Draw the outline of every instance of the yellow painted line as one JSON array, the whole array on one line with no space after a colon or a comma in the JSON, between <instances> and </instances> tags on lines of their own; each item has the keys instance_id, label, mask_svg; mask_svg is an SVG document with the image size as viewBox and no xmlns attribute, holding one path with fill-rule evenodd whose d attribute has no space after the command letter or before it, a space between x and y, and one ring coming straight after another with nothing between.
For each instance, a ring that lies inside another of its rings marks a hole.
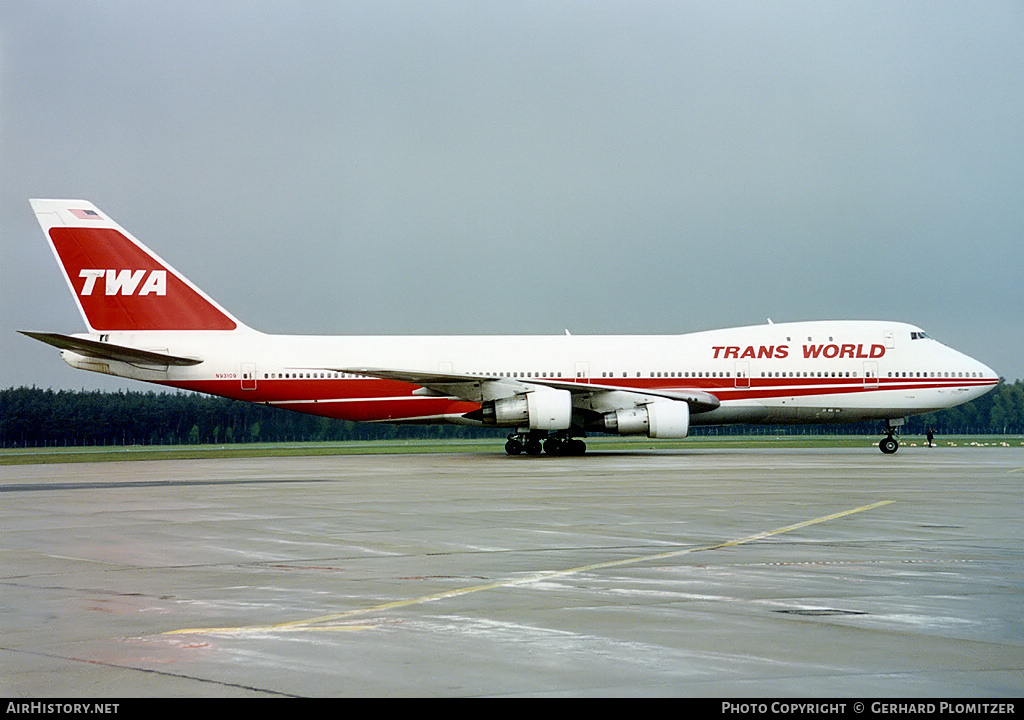
<instances>
[{"instance_id":1,"label":"yellow painted line","mask_svg":"<svg viewBox=\"0 0 1024 720\"><path fill-rule=\"evenodd\" d=\"M349 618L447 599L495 589L526 585L585 572L672 558L684 555L738 546L878 508L896 502L890 499L824 516L744 537L711 545L687 548L654 554L589 564L567 569L542 572L517 578L513 578L401 600L295 621L264 625L228 627L191 628L168 631L163 635L196 634L228 634L325 630L337 631L370 629L373 625L356 625L336 624Z\"/></svg>"}]
</instances>

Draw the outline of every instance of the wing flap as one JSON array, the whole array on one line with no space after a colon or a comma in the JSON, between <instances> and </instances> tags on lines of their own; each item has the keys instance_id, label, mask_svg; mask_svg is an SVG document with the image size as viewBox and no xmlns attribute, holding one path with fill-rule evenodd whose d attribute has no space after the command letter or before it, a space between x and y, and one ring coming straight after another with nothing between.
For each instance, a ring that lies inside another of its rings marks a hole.
<instances>
[{"instance_id":1,"label":"wing flap","mask_svg":"<svg viewBox=\"0 0 1024 720\"><path fill-rule=\"evenodd\" d=\"M636 388L588 383L583 383L547 378L533 378L531 382L553 388L567 390L575 395L595 395L613 393L620 393L626 396L632 396L636 404L645 404L653 398L660 398L686 402L694 413L710 411L720 407L720 400L712 394L701 390L684 388L664 389Z\"/></svg>"}]
</instances>

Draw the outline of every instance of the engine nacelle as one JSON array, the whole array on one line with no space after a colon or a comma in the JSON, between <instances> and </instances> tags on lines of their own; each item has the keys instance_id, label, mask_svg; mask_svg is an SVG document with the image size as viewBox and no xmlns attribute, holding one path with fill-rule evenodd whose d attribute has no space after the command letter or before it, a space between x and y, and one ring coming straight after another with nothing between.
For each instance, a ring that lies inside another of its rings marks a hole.
<instances>
[{"instance_id":1,"label":"engine nacelle","mask_svg":"<svg viewBox=\"0 0 1024 720\"><path fill-rule=\"evenodd\" d=\"M688 404L682 401L662 400L643 405L604 414L605 429L624 435L635 435L644 434L652 438L684 438L688 436L690 414Z\"/></svg>"},{"instance_id":2,"label":"engine nacelle","mask_svg":"<svg viewBox=\"0 0 1024 720\"><path fill-rule=\"evenodd\" d=\"M527 427L533 430L560 430L567 429L571 426L572 406L571 394L567 391L546 388L513 397L500 399L483 405L483 423L501 426Z\"/></svg>"}]
</instances>

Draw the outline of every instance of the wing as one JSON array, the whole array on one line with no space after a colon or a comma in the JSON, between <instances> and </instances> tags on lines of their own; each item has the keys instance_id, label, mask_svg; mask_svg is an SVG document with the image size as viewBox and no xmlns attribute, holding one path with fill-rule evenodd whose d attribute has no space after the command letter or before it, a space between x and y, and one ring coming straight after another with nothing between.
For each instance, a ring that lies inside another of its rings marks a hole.
<instances>
[{"instance_id":1,"label":"wing","mask_svg":"<svg viewBox=\"0 0 1024 720\"><path fill-rule=\"evenodd\" d=\"M526 394L543 387L568 391L573 397L574 406L603 411L644 405L660 399L686 402L692 413L707 412L720 406L720 401L712 394L695 389L675 388L670 390L639 388L576 382L552 378L515 378L426 371L377 368L349 368L330 368L331 370L405 382L421 386L429 393L444 396L452 396L475 402L486 402Z\"/></svg>"}]
</instances>

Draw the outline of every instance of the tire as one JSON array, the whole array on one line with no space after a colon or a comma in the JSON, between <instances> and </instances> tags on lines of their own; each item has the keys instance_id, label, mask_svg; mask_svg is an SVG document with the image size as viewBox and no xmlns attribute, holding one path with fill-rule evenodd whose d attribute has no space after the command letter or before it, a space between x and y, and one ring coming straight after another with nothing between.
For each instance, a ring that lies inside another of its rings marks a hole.
<instances>
[{"instance_id":1,"label":"tire","mask_svg":"<svg viewBox=\"0 0 1024 720\"><path fill-rule=\"evenodd\" d=\"M565 453L565 445L561 439L553 437L546 440L543 445L545 452L550 455L561 455Z\"/></svg>"}]
</instances>

